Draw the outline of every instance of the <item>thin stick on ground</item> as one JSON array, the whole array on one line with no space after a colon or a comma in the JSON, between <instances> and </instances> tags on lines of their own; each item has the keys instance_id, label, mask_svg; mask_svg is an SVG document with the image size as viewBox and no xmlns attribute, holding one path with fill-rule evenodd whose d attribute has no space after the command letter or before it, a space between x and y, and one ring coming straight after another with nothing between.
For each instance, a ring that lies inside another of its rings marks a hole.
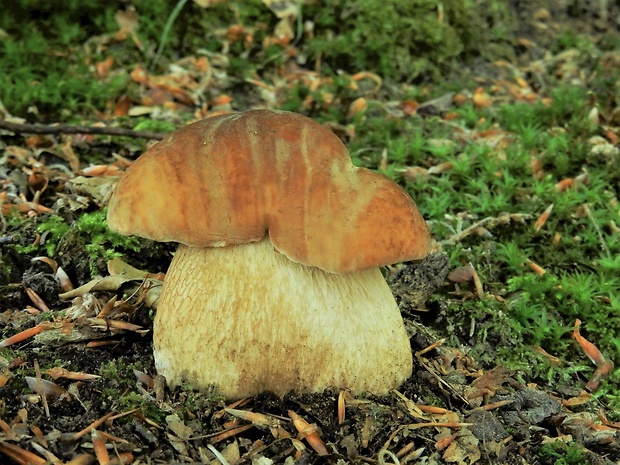
<instances>
[{"instance_id":1,"label":"thin stick on ground","mask_svg":"<svg viewBox=\"0 0 620 465\"><path fill-rule=\"evenodd\" d=\"M0 120L0 129L4 129L13 132L21 134L50 134L54 135L65 134L81 134L104 135L120 136L160 140L164 138L167 134L149 131L135 131L127 128L71 125L58 124L50 125L40 125L20 123L15 123L3 120Z\"/></svg>"},{"instance_id":2,"label":"thin stick on ground","mask_svg":"<svg viewBox=\"0 0 620 465\"><path fill-rule=\"evenodd\" d=\"M513 221L517 221L521 222L531 217L531 215L523 213L503 213L496 217L487 217L478 221L465 229L457 232L447 239L439 242L442 246L448 246L453 245L461 241L466 237L473 233L477 229L483 226L488 227L494 227L499 224L505 224Z\"/></svg>"},{"instance_id":3,"label":"thin stick on ground","mask_svg":"<svg viewBox=\"0 0 620 465\"><path fill-rule=\"evenodd\" d=\"M90 433L94 429L98 427L114 415L112 411L104 416L95 421L81 431L74 433L70 433L63 435L62 440L67 441L73 441L77 440Z\"/></svg>"},{"instance_id":4,"label":"thin stick on ground","mask_svg":"<svg viewBox=\"0 0 620 465\"><path fill-rule=\"evenodd\" d=\"M587 203L582 205L582 206L588 218L591 222L596 232L602 247L608 257L611 257L611 253L607 245L604 237L599 226L596 221Z\"/></svg>"}]
</instances>

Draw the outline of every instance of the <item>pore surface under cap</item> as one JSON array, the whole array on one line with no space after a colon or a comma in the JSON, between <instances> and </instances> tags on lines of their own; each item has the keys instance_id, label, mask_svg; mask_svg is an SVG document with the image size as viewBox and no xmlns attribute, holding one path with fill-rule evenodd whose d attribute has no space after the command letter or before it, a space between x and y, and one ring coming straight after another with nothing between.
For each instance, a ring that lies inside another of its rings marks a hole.
<instances>
[{"instance_id":1,"label":"pore surface under cap","mask_svg":"<svg viewBox=\"0 0 620 465\"><path fill-rule=\"evenodd\" d=\"M422 258L428 253L431 243L426 224L408 194L387 177L352 165L348 152L338 137L328 129L306 117L284 111L256 110L208 118L180 129L151 148L130 167L117 184L109 204L108 223L112 229L127 235L132 234L159 241L173 241L196 247L219 246L257 241L268 234L275 248L293 261L339 273L363 270L402 261Z\"/></svg>"}]
</instances>

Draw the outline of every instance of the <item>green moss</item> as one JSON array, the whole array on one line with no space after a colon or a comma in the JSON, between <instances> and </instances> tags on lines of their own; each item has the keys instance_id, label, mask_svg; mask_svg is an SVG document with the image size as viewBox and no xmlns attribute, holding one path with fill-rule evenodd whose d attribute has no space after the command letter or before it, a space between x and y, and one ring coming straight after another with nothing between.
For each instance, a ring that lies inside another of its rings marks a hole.
<instances>
[{"instance_id":1,"label":"green moss","mask_svg":"<svg viewBox=\"0 0 620 465\"><path fill-rule=\"evenodd\" d=\"M575 442L569 442L555 441L555 442L544 444L538 449L539 458L545 463L556 465L589 465L591 462L583 446Z\"/></svg>"},{"instance_id":2,"label":"green moss","mask_svg":"<svg viewBox=\"0 0 620 465\"><path fill-rule=\"evenodd\" d=\"M174 131L176 128L174 124L168 121L162 121L151 119L143 119L133 126L134 131L145 131L160 132L164 133Z\"/></svg>"},{"instance_id":3,"label":"green moss","mask_svg":"<svg viewBox=\"0 0 620 465\"><path fill-rule=\"evenodd\" d=\"M165 414L159 407L140 392L135 391L136 377L133 370L143 371L144 367L140 364L127 364L120 361L112 361L102 365L99 372L104 381L104 386L102 389L102 398L116 409L120 411L129 411L137 408L148 418L159 423L164 420Z\"/></svg>"},{"instance_id":4,"label":"green moss","mask_svg":"<svg viewBox=\"0 0 620 465\"><path fill-rule=\"evenodd\" d=\"M439 4L434 0L417 0L406 2L395 0L365 0L349 3L338 0L327 0L319 4L306 6L303 13L313 19L316 25L316 37L308 45L309 50L331 66L332 70L343 69L352 72L371 69L385 77L400 81L410 81L421 76L439 76L441 67L445 67L453 58L483 54L491 55L496 58L510 53L507 46L502 54L502 45L511 39L514 19L507 2L492 0L480 2L455 0L444 1Z\"/></svg>"},{"instance_id":5,"label":"green moss","mask_svg":"<svg viewBox=\"0 0 620 465\"><path fill-rule=\"evenodd\" d=\"M506 212L524 214L524 220L496 224L480 235L475 232L447 248L453 267L472 262L491 298L459 301L449 298L437 324L452 344L467 343L475 359L489 367L499 364L528 373L527 379L553 386L581 384L594 370L579 345L570 337L576 318L582 319L582 333L618 366L620 362L620 320L615 317L620 309L620 302L615 291L620 285L620 238L610 230L610 220L618 222L617 199L617 156L602 157L592 154L588 139L599 132L589 117L592 106L607 94L591 95L581 86L560 84L549 88L549 102L529 104L518 103L482 108L466 105L457 110L457 117L449 123L433 118L393 118L381 112L369 112L355 123L357 137L348 145L355 164L373 169L379 168L384 150L387 155L387 173L406 187L431 225L433 235L440 241L452 237L479 220L498 217ZM509 143L502 151L484 141L452 136L454 124L466 127L474 136L486 129L506 136ZM404 179L402 173L408 166L429 167L449 162L450 169L438 175ZM558 191L554 185L563 179L580 175L588 171L587 182L567 191ZM619 405L620 396L615 383L607 382L599 389L610 404ZM533 228L536 218L552 203L554 208L543 228L537 233ZM560 368L552 366L548 359L532 350L537 344L564 362ZM544 175L539 180L531 171L532 156L542 161ZM529 259L546 269L544 276L537 276L526 264ZM472 284L462 286L465 290L474 291Z\"/></svg>"},{"instance_id":6,"label":"green moss","mask_svg":"<svg viewBox=\"0 0 620 465\"><path fill-rule=\"evenodd\" d=\"M150 401L142 394L134 391L135 392L129 392L121 396L118 401L119 409L122 411L128 411L130 410L139 409L144 416L149 419L158 423L162 423L165 421L166 413L158 407L155 403Z\"/></svg>"},{"instance_id":7,"label":"green moss","mask_svg":"<svg viewBox=\"0 0 620 465\"><path fill-rule=\"evenodd\" d=\"M123 251L131 250L136 251L140 250L141 241L138 237L132 236L124 236L110 230L107 225L106 218L106 210L101 210L91 213L84 214L77 219L75 223L75 227L64 237L71 236L71 242L78 247L82 247L86 250L88 257L88 262L92 276L99 274L99 270L98 265L101 260L106 261L123 255Z\"/></svg>"},{"instance_id":8,"label":"green moss","mask_svg":"<svg viewBox=\"0 0 620 465\"><path fill-rule=\"evenodd\" d=\"M103 377L107 379L119 379L119 373L118 368L116 362L108 362L101 366L99 374Z\"/></svg>"},{"instance_id":9,"label":"green moss","mask_svg":"<svg viewBox=\"0 0 620 465\"><path fill-rule=\"evenodd\" d=\"M108 229L106 219L106 210L100 210L90 213L84 213L72 224L67 223L63 217L55 215L37 217L37 221L41 221L36 227L36 232L41 236L38 244L34 245L34 234L23 234L27 245L16 244L7 246L7 250L12 249L19 254L26 255L38 254L62 260L65 254L70 254L70 261L76 266L87 265L90 271L89 275L94 276L101 273L99 267L100 263L122 255L128 251L140 251L142 242L137 236L123 236ZM0 255L0 262L5 262L9 265L9 257ZM85 263L74 264L78 257L85 257ZM8 272L8 267L3 271Z\"/></svg>"},{"instance_id":10,"label":"green moss","mask_svg":"<svg viewBox=\"0 0 620 465\"><path fill-rule=\"evenodd\" d=\"M10 37L0 42L0 53L3 57L3 67L6 71L0 74L0 89L11 89L11 93L2 93L1 97L7 109L16 114L24 114L27 110L44 114L56 111L62 108L65 113L91 111L95 109L103 110L107 99L118 96L127 83L126 78L119 76L103 81L95 78L83 79L92 74L79 51L71 47L59 52L39 33L33 31L31 35L21 38Z\"/></svg>"},{"instance_id":11,"label":"green moss","mask_svg":"<svg viewBox=\"0 0 620 465\"><path fill-rule=\"evenodd\" d=\"M50 215L45 217L39 217L43 221L36 226L36 230L40 235L39 246L32 243L25 245L14 244L15 251L21 254L31 254L35 252L45 252L50 258L55 255L57 246L59 241L66 232L70 229L69 225L65 223L62 217L54 215ZM14 225L25 222L20 218Z\"/></svg>"},{"instance_id":12,"label":"green moss","mask_svg":"<svg viewBox=\"0 0 620 465\"><path fill-rule=\"evenodd\" d=\"M123 69L130 69L137 65L150 66L160 45L163 53L157 65L162 69L181 56L196 54L198 49L217 51L222 47L222 30L239 21L251 26L277 20L270 10L258 0L243 3L242 8L227 4L206 9L188 1L177 18L170 22L168 35L161 37L176 3L165 0L137 0L132 2L138 22L135 37L119 42L109 39L120 29L114 16L125 7L119 2L102 3L96 0L47 1L39 0L20 0L12 2L0 11L0 29L8 34L0 43L3 71L0 75L0 99L11 113L19 115L30 113L45 119L59 119L61 112L65 122L68 116L92 115L95 111L104 111L109 102L132 90L133 81ZM241 42L230 43L231 68L228 74L240 78L260 66L265 57L257 47L246 51ZM106 78L97 77L93 64L109 57L114 59L114 71ZM258 45L267 31L265 27L255 31L255 40ZM247 58L250 54L254 58L251 67Z\"/></svg>"},{"instance_id":13,"label":"green moss","mask_svg":"<svg viewBox=\"0 0 620 465\"><path fill-rule=\"evenodd\" d=\"M232 86L241 84L244 77L273 70L285 55L279 46L261 47L262 40L272 33L278 18L260 1L228 2L205 9L191 2L186 3L176 18L171 17L175 4L165 0L137 0L133 2L140 25L135 32L140 48L132 38L103 48L99 45L119 29L115 16L120 7L114 3L102 5L94 0L68 2L33 0L19 0L0 13L0 26L9 36L0 43L5 72L0 75L0 88L11 89L10 93L0 95L6 107L15 114L24 114L30 111L46 116L57 117L61 109L64 117L103 111L109 103L124 93L131 92L134 84L123 68L152 65L157 49L163 52L156 66L162 69L179 57L221 50L224 39L223 33L230 24L243 24L253 34L254 44L249 46L241 41L228 42L226 60L218 66L225 67ZM320 59L336 74L341 68L351 73L363 70L371 70L393 80L404 81L443 75L454 59L481 55L493 59L509 56L514 17L505 0L486 0L482 2L450 0L439 3L435 0L417 0L410 2L395 0L367 0L351 3L332 0L304 6L299 20L314 20L316 38L305 41L300 33L296 45L302 55ZM93 64L109 57L115 58L115 72L103 79L96 76Z\"/></svg>"},{"instance_id":14,"label":"green moss","mask_svg":"<svg viewBox=\"0 0 620 465\"><path fill-rule=\"evenodd\" d=\"M103 110L108 100L118 97L126 90L129 79L125 74L117 74L103 80L96 76L91 63L104 59L104 55L95 52L96 46L82 46L93 38L107 34L111 35L119 29L114 17L119 4L110 3L104 4L95 0L47 1L35 0L19 0L0 10L0 28L7 32L8 37L0 42L0 54L3 58L3 71L0 75L0 89L12 89L9 93L0 91L0 97L9 111L18 115L33 111L43 116L57 113L62 109L64 117L71 113L90 113L94 110ZM165 20L168 1L143 1L137 2L141 17L139 35L154 33ZM118 56L133 63L139 62L141 53L132 40L128 40L113 49L110 53L122 48Z\"/></svg>"},{"instance_id":15,"label":"green moss","mask_svg":"<svg viewBox=\"0 0 620 465\"><path fill-rule=\"evenodd\" d=\"M37 228L38 232L46 236L45 238L44 247L48 256L53 257L55 253L58 242L61 238L71 227L65 223L61 217L57 216L50 216L45 222L40 224Z\"/></svg>"},{"instance_id":16,"label":"green moss","mask_svg":"<svg viewBox=\"0 0 620 465\"><path fill-rule=\"evenodd\" d=\"M140 249L140 239L134 236L124 236L110 230L107 225L106 218L106 210L101 210L86 214L79 217L75 225L77 229L84 237L87 241L87 249L95 256L107 259L115 258L120 255L114 250L117 248L124 248L136 251Z\"/></svg>"}]
</instances>

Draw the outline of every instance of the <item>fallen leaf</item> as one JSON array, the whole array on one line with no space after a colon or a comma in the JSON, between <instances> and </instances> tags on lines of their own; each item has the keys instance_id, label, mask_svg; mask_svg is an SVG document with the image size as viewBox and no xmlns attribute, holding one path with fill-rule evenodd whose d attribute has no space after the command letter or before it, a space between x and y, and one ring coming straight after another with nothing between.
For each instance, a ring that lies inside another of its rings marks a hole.
<instances>
[{"instance_id":1,"label":"fallen leaf","mask_svg":"<svg viewBox=\"0 0 620 465\"><path fill-rule=\"evenodd\" d=\"M539 217L536 221L534 227L535 232L539 232L546 222L549 216L553 209L554 205L555 204L550 204L545 210Z\"/></svg>"}]
</instances>

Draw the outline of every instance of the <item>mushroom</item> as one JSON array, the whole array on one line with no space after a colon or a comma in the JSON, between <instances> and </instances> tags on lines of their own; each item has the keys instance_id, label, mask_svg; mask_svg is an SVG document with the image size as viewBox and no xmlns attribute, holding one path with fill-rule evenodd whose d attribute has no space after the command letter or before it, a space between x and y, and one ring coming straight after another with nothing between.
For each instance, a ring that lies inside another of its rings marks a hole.
<instances>
[{"instance_id":1,"label":"mushroom","mask_svg":"<svg viewBox=\"0 0 620 465\"><path fill-rule=\"evenodd\" d=\"M329 129L304 116L284 111L255 110L211 117L177 130L145 152L120 178L110 199L107 220L110 228L123 234L180 243L167 273L155 317L153 333L155 366L172 387L185 381L200 390L213 386L227 398L240 398L268 390L276 394L320 392L330 387L380 394L398 386L412 374L412 353L400 312L379 267L400 261L423 259L433 245L426 225L410 196L390 179L366 169L354 167L343 143Z\"/></svg>"}]
</instances>

